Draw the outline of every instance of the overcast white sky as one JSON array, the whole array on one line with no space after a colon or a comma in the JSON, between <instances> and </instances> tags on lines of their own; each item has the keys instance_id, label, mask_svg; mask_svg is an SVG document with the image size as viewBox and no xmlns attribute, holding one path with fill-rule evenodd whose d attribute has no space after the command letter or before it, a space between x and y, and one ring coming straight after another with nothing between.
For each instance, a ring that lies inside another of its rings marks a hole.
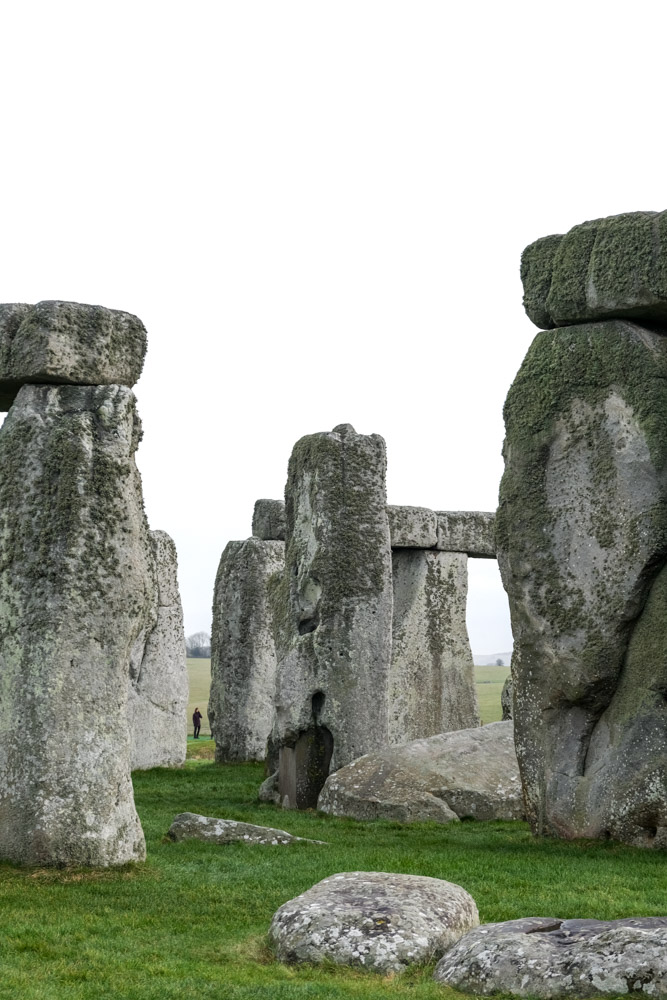
<instances>
[{"instance_id":1,"label":"overcast white sky","mask_svg":"<svg viewBox=\"0 0 667 1000\"><path fill-rule=\"evenodd\" d=\"M169 531L177 543L187 633L209 628L212 587L219 556L227 540L248 537L255 498L282 496L288 455L299 436L346 422L387 438L389 502L445 509L495 509L502 466L502 401L536 330L523 313L518 268L522 248L536 238L593 218L625 211L666 208L664 31L667 15L663 2L431 2L386 0L185 2L19 1L1 6L0 102L2 107L0 301L77 300L127 310L141 316L150 334L146 366L136 391L146 434L137 457L151 526ZM472 562L469 627L474 652L506 651L512 646L507 607L494 562Z\"/></svg>"}]
</instances>

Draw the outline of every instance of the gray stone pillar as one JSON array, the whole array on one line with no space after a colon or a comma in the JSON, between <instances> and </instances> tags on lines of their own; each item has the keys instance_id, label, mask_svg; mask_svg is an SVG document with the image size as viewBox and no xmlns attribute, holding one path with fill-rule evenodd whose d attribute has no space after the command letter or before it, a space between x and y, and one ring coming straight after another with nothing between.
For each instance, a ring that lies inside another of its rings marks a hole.
<instances>
[{"instance_id":1,"label":"gray stone pillar","mask_svg":"<svg viewBox=\"0 0 667 1000\"><path fill-rule=\"evenodd\" d=\"M230 541L222 553L215 584L211 646L211 686L208 711L212 735L216 742L216 761L261 760L265 759L267 740L273 727L276 663L272 609L268 593L283 575L285 542L253 537L245 541Z\"/></svg>"},{"instance_id":2,"label":"gray stone pillar","mask_svg":"<svg viewBox=\"0 0 667 1000\"><path fill-rule=\"evenodd\" d=\"M131 648L150 620L148 611L155 588L155 568L134 456L141 431L132 391L122 386L22 386L0 432L0 662L2 666L2 696L0 700L0 856L14 862L42 865L113 865L144 858L144 839L134 805L130 769L130 741L127 717L128 668Z\"/></svg>"},{"instance_id":3,"label":"gray stone pillar","mask_svg":"<svg viewBox=\"0 0 667 1000\"><path fill-rule=\"evenodd\" d=\"M132 747L132 769L145 769L160 766L173 766L183 764L186 754L188 681L182 608L177 579L177 556L174 541L163 531L150 531L150 537L155 563L156 586L153 604L146 610L151 616L150 626L136 639L130 660L130 680L128 692L128 714Z\"/></svg>"},{"instance_id":4,"label":"gray stone pillar","mask_svg":"<svg viewBox=\"0 0 667 1000\"><path fill-rule=\"evenodd\" d=\"M388 742L388 689L391 652L392 589L390 542L385 493L386 451L382 437L358 435L350 425L341 425L329 433L312 434L299 440L290 459L286 492L286 568L282 591L274 594L279 615L276 620L278 662L274 745L279 748L279 790L282 803L295 807L314 806L327 773Z\"/></svg>"},{"instance_id":5,"label":"gray stone pillar","mask_svg":"<svg viewBox=\"0 0 667 1000\"><path fill-rule=\"evenodd\" d=\"M480 724L474 679L473 661L466 626L467 554L410 548L392 551L394 608L393 619L393 640L389 696L389 735L391 743L401 743L451 730L476 727Z\"/></svg>"}]
</instances>

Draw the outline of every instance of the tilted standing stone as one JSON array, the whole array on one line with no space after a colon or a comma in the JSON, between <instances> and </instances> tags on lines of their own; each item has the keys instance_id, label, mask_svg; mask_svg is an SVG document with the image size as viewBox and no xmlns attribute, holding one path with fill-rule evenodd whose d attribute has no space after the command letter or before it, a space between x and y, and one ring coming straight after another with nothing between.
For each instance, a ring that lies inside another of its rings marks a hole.
<instances>
[{"instance_id":1,"label":"tilted standing stone","mask_svg":"<svg viewBox=\"0 0 667 1000\"><path fill-rule=\"evenodd\" d=\"M505 462L496 531L501 574L509 599L515 643L512 664L516 745L530 822L535 831L567 837L613 837L636 845L667 846L667 565L667 336L624 321L606 321L537 334L506 400Z\"/></svg>"},{"instance_id":2,"label":"tilted standing stone","mask_svg":"<svg viewBox=\"0 0 667 1000\"><path fill-rule=\"evenodd\" d=\"M186 719L188 695L188 681L182 607L177 582L177 555L173 540L164 531L150 531L150 537L155 563L156 588L150 612L150 623L135 641L130 660L128 699L128 715L132 745L132 770L183 764L186 753Z\"/></svg>"},{"instance_id":3,"label":"tilted standing stone","mask_svg":"<svg viewBox=\"0 0 667 1000\"><path fill-rule=\"evenodd\" d=\"M394 549L392 553L394 610L392 655L389 694L389 735L391 743L399 743L451 730L479 726L473 662L466 625L467 559L466 554L419 549Z\"/></svg>"},{"instance_id":4,"label":"tilted standing stone","mask_svg":"<svg viewBox=\"0 0 667 1000\"><path fill-rule=\"evenodd\" d=\"M208 713L218 761L264 760L275 714L274 706L276 663L272 608L269 599L269 587L283 576L285 543L274 540L266 541L253 537L245 541L230 541L222 553L215 584L211 646L211 684Z\"/></svg>"},{"instance_id":5,"label":"tilted standing stone","mask_svg":"<svg viewBox=\"0 0 667 1000\"><path fill-rule=\"evenodd\" d=\"M145 857L144 838L135 809L130 774L130 742L127 717L129 651L147 623L155 583L154 564L134 457L141 431L132 391L122 386L25 386L21 390L0 431L0 661L2 665L2 696L0 700L0 857L19 863L57 865L118 865Z\"/></svg>"},{"instance_id":6,"label":"tilted standing stone","mask_svg":"<svg viewBox=\"0 0 667 1000\"><path fill-rule=\"evenodd\" d=\"M356 433L350 425L341 425L330 432L303 437L295 446L289 464L286 492L286 567L283 585L273 596L279 613L276 625L278 660L275 726L272 741L279 749L279 790L282 803L298 807L314 806L327 774L371 750L388 743L388 689L391 648L392 591L390 542L385 493L386 453L384 440L378 435L365 436Z\"/></svg>"}]
</instances>

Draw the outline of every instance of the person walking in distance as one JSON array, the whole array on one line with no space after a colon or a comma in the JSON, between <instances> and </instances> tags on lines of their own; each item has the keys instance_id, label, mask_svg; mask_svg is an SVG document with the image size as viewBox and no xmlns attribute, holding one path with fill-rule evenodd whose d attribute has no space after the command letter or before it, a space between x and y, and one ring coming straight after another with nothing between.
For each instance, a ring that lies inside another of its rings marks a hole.
<instances>
[{"instance_id":1,"label":"person walking in distance","mask_svg":"<svg viewBox=\"0 0 667 1000\"><path fill-rule=\"evenodd\" d=\"M192 718L194 729L194 738L198 739L200 734L201 724L202 715L196 706Z\"/></svg>"}]
</instances>

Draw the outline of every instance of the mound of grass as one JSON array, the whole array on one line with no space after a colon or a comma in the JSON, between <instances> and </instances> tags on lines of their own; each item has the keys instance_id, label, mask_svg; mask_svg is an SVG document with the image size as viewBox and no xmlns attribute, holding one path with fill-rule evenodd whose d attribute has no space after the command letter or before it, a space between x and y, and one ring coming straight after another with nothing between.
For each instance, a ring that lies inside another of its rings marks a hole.
<instances>
[{"instance_id":1,"label":"mound of grass","mask_svg":"<svg viewBox=\"0 0 667 1000\"><path fill-rule=\"evenodd\" d=\"M373 974L329 967L285 967L275 962L266 946L266 932L276 907L330 873L348 870L398 871L444 878L464 886L476 899L483 922L529 915L615 917L664 913L664 856L611 843L535 841L522 823L399 824L387 822L363 823L311 813L286 812L256 801L257 788L263 776L261 764L224 765L192 760L181 769L158 769L134 774L136 801L147 838L147 862L113 871L20 869L0 864L0 995L32 1000L181 1000L191 994L203 1000L286 1000L413 997L419 1000L450 1000L459 995L431 981L432 967L413 969L401 977L386 979ZM327 841L327 846L296 844L289 847L172 843L164 837L174 816L182 810L281 827L301 836Z\"/></svg>"}]
</instances>

